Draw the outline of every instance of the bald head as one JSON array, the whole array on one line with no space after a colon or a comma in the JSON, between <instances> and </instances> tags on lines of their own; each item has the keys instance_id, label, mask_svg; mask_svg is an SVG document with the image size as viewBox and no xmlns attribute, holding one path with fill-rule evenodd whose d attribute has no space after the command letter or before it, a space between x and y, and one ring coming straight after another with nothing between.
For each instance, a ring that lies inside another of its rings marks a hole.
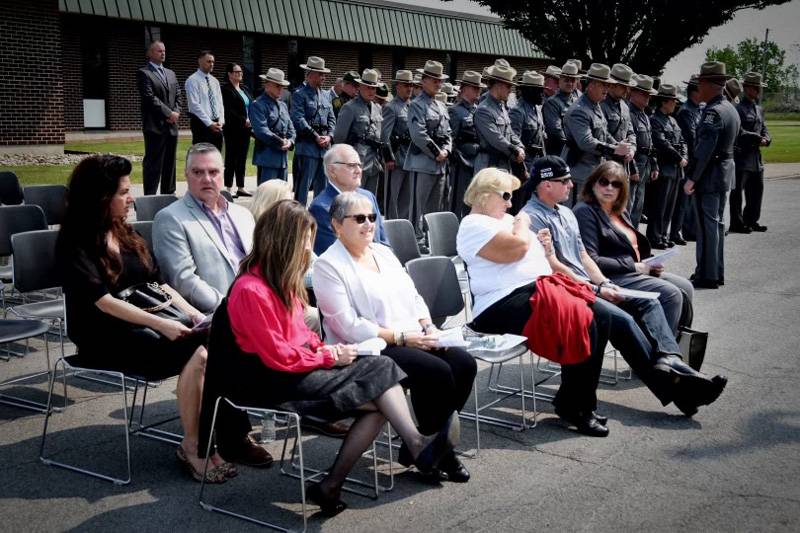
<instances>
[{"instance_id":1,"label":"bald head","mask_svg":"<svg viewBox=\"0 0 800 533\"><path fill-rule=\"evenodd\" d=\"M152 42L149 46L147 50L147 59L157 65L161 65L165 60L166 53L165 52L165 46L162 41L157 40Z\"/></svg>"}]
</instances>

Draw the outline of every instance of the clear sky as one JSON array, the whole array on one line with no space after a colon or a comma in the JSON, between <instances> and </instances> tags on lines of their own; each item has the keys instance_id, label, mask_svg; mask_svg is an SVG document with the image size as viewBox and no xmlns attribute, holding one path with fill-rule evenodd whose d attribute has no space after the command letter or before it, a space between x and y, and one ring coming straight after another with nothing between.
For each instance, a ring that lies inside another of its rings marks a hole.
<instances>
[{"instance_id":1,"label":"clear sky","mask_svg":"<svg viewBox=\"0 0 800 533\"><path fill-rule=\"evenodd\" d=\"M663 78L666 81L678 82L687 79L690 74L699 70L699 65L704 61L706 50L712 46L723 47L729 44L734 45L740 41L750 37L763 39L766 28L770 29L770 39L776 42L787 51L787 60L800 65L800 50L797 45L800 41L800 0L792 0L786 4L769 7L763 10L741 10L728 24L712 29L700 44L686 50L671 60L666 66ZM402 3L448 10L464 13L493 16L491 12L472 0L454 0L450 2L444 2L440 0L393 0Z\"/></svg>"}]
</instances>

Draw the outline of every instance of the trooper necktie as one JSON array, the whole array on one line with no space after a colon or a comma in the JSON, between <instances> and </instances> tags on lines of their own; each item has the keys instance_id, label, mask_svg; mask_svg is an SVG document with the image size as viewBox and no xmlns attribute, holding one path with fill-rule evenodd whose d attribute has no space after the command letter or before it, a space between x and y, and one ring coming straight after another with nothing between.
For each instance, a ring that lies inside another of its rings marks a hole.
<instances>
[{"instance_id":1,"label":"trooper necktie","mask_svg":"<svg viewBox=\"0 0 800 533\"><path fill-rule=\"evenodd\" d=\"M216 122L218 118L215 99L213 91L210 82L209 75L204 78L206 79L210 109L213 121Z\"/></svg>"}]
</instances>

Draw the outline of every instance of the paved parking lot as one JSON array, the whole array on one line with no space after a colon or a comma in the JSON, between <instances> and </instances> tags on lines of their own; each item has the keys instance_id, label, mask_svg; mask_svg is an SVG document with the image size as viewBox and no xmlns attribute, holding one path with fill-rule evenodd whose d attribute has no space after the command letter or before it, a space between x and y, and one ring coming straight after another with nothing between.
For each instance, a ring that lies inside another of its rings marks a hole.
<instances>
[{"instance_id":1,"label":"paved parking lot","mask_svg":"<svg viewBox=\"0 0 800 533\"><path fill-rule=\"evenodd\" d=\"M610 417L608 439L589 439L564 429L548 404L539 403L538 427L520 433L502 429L485 429L480 457L465 461L474 478L467 485L422 485L411 472L396 476L396 489L375 501L346 494L350 509L332 520L311 519L309 530L354 532L501 531L796 531L800 512L800 386L800 276L797 272L800 258L800 178L768 181L762 222L770 227L766 234L732 235L727 239L726 285L720 291L697 291L695 327L711 332L705 371L726 373L730 383L720 399L689 420L672 406L663 408L636 379L600 387L601 410ZM0 505L3 531L256 531L254 526L202 510L197 503L199 485L181 472L171 445L133 437L133 483L119 486L40 464L38 455L43 416L0 405ZM53 417L51 449L58 457L120 467L117 457L122 438L120 401L105 387L80 382L70 393L70 408ZM266 472L243 468L240 476L221 487L211 487L209 497L253 513L290 520L300 498L296 482L279 476L275 467ZM44 366L41 350L0 364L0 380L37 370ZM306 460L325 466L335 453L335 440L312 437L307 441ZM153 391L155 412L174 412L174 380ZM669 267L671 271L688 275L693 262L692 242ZM46 394L43 378L32 387L16 387L13 392L43 400ZM464 449L475 447L474 426L467 421L462 424ZM480 379L485 380L489 370L480 366ZM270 449L277 457L281 448L275 443ZM517 413L510 403L505 415ZM356 472L365 474L366 461Z\"/></svg>"}]
</instances>

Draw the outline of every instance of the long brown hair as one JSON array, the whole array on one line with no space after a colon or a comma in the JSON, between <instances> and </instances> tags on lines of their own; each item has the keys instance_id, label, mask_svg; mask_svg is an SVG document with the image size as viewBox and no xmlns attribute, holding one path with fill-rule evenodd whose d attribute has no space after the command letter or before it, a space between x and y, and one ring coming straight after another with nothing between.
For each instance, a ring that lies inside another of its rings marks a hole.
<instances>
[{"instance_id":1,"label":"long brown hair","mask_svg":"<svg viewBox=\"0 0 800 533\"><path fill-rule=\"evenodd\" d=\"M629 180L623 167L617 161L605 161L596 167L589 176L584 184L581 194L582 200L588 204L594 203L598 203L593 190L594 185L600 178L605 176L608 179L612 177L618 178L623 184L615 201L612 207L612 213L617 215L622 213L627 207L629 195Z\"/></svg>"},{"instance_id":2,"label":"long brown hair","mask_svg":"<svg viewBox=\"0 0 800 533\"><path fill-rule=\"evenodd\" d=\"M308 300L304 282L304 277L310 265L311 251L306 249L306 236L313 242L316 231L316 221L302 205L294 200L285 199L272 204L256 221L252 251L241 261L239 276L253 269L257 270L288 310L292 310L294 299L298 298L306 305Z\"/></svg>"},{"instance_id":3,"label":"long brown hair","mask_svg":"<svg viewBox=\"0 0 800 533\"><path fill-rule=\"evenodd\" d=\"M145 266L152 271L154 264L146 243L125 220L114 218L111 213L111 202L118 190L121 179L131 174L132 166L128 159L111 155L99 155L85 158L74 168L69 181L65 216L60 228L58 248L61 253L72 253L77 249L83 249L94 259L99 261L111 283L116 283L122 271L122 260L121 255L108 251L108 234L112 234L119 244L120 249L134 252Z\"/></svg>"}]
</instances>

